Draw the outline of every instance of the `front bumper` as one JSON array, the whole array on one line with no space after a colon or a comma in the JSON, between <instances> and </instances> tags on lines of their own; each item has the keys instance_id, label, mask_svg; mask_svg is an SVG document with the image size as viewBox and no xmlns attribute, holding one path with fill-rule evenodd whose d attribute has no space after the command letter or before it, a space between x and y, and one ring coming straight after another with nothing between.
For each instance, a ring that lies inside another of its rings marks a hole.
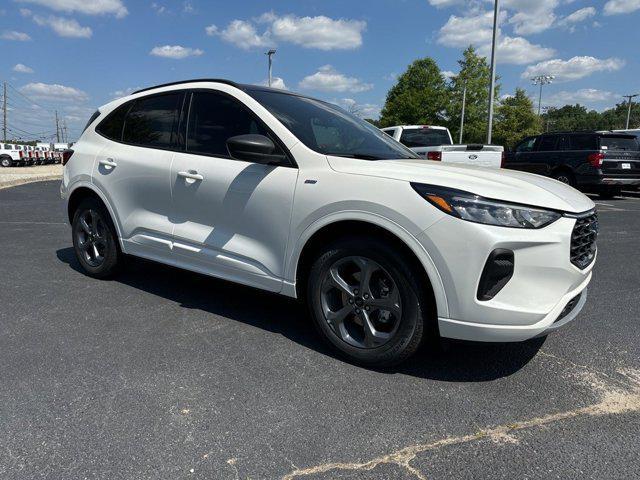
<instances>
[{"instance_id":1,"label":"front bumper","mask_svg":"<svg viewBox=\"0 0 640 480\"><path fill-rule=\"evenodd\" d=\"M446 217L425 231L420 239L436 265L446 294L448 311L439 315L438 321L441 337L488 342L522 341L559 328L576 317L586 301L586 289L591 279L591 274L595 261L582 270L572 264L570 258L571 236L576 220L568 217L563 217L547 227L537 230L507 228L476 224L451 217ZM477 299L478 284L487 258L494 249L507 249L514 252L514 269L512 277L502 289L490 300ZM555 324L567 304L579 294L579 299L571 311Z\"/></svg>"}]
</instances>

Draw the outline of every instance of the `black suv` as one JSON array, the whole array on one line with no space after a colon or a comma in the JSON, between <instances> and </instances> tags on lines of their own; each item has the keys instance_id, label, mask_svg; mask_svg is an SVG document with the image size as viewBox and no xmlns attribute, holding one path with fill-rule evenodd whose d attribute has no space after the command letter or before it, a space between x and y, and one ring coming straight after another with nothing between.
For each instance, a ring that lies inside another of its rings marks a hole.
<instances>
[{"instance_id":1,"label":"black suv","mask_svg":"<svg viewBox=\"0 0 640 480\"><path fill-rule=\"evenodd\" d=\"M583 191L600 193L601 197L608 198L619 195L623 186L636 188L640 183L640 146L637 138L630 134L611 132L555 132L525 138L510 152L506 154L504 165L505 168L525 171L551 177L575 187Z\"/></svg>"}]
</instances>

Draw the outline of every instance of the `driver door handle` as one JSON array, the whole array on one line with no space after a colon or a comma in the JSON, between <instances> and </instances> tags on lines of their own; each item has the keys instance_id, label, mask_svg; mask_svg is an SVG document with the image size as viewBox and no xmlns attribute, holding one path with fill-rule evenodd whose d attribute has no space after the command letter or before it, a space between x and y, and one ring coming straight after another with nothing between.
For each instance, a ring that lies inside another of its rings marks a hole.
<instances>
[{"instance_id":1,"label":"driver door handle","mask_svg":"<svg viewBox=\"0 0 640 480\"><path fill-rule=\"evenodd\" d=\"M99 164L105 166L113 168L117 167L117 163L111 158L106 158L108 159L101 160L100 159Z\"/></svg>"},{"instance_id":2,"label":"driver door handle","mask_svg":"<svg viewBox=\"0 0 640 480\"><path fill-rule=\"evenodd\" d=\"M195 171L180 171L176 174L180 177L187 179L201 181L205 178L200 174Z\"/></svg>"}]
</instances>

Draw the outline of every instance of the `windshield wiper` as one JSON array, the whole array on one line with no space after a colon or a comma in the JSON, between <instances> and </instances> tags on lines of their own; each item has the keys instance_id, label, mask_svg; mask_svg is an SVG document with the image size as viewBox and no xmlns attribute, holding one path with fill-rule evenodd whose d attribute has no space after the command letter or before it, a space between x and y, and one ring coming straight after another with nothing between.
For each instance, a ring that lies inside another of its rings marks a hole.
<instances>
[{"instance_id":1,"label":"windshield wiper","mask_svg":"<svg viewBox=\"0 0 640 480\"><path fill-rule=\"evenodd\" d=\"M324 154L328 155L341 157L348 158L352 158L368 160L387 160L387 158L382 157L374 155L363 153L337 153L329 152Z\"/></svg>"}]
</instances>

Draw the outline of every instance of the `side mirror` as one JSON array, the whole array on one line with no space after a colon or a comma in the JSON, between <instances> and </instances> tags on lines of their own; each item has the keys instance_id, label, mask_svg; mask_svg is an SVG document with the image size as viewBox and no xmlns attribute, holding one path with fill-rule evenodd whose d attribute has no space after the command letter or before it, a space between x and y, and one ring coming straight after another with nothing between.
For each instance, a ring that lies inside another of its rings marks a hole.
<instances>
[{"instance_id":1,"label":"side mirror","mask_svg":"<svg viewBox=\"0 0 640 480\"><path fill-rule=\"evenodd\" d=\"M281 164L287 158L283 155L275 153L276 147L273 141L269 138L263 135L255 134L246 134L232 137L228 139L226 143L230 156L235 159L256 163L270 165Z\"/></svg>"}]
</instances>

